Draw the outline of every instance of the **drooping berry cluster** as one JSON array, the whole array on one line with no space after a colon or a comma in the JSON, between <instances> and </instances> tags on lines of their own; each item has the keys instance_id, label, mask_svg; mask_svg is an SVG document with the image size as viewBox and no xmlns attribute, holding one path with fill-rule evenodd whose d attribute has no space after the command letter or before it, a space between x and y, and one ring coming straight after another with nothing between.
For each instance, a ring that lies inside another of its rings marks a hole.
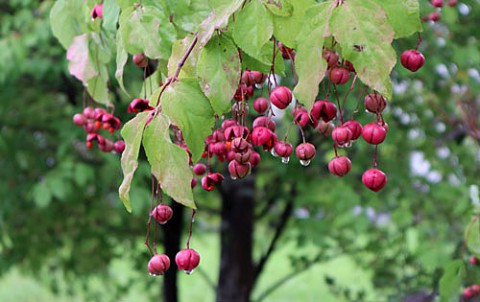
<instances>
[{"instance_id":1,"label":"drooping berry cluster","mask_svg":"<svg viewBox=\"0 0 480 302\"><path fill-rule=\"evenodd\" d=\"M361 136L368 143L376 146L384 141L388 130L388 126L383 119L382 113L387 104L385 98L376 92L366 95L364 103L366 110L374 114L376 118L374 122L368 124L364 127L354 119L343 122L343 112L327 97L314 103L310 112L293 98L292 92L288 87L277 85L272 89L273 84L267 76L257 71L246 70L242 75L240 84L234 96L235 102L232 107L232 118L226 119L205 140L205 150L202 157L207 160L207 165L198 162L193 168L194 175L202 176L201 182L202 188L208 191L214 190L216 185L221 184L223 177L220 173L211 171L211 159L215 158L220 162L228 161L228 172L233 179L245 178L260 161L260 157L253 147L259 147L275 156L280 157L283 163L288 163L295 147L288 141L288 130L283 139L279 139L276 130L276 123L273 118L273 107L284 110L291 106L292 124L297 126L302 135L302 140L295 148L295 154L302 165L308 166L316 154L316 148L312 143L305 141L304 131L311 129L325 136L331 136L336 154L338 148L348 148ZM350 81L351 74L355 74L355 70L352 64L345 60L340 61L338 54L334 50L325 49L323 55L329 66L327 73L330 82L334 85L343 85ZM364 185L373 191L377 192L385 186L387 179L386 174L376 168L376 152L375 150L374 168L366 171L362 178ZM346 156L336 156L328 163L328 168L331 173L340 177L345 176L351 169L351 160ZM255 93L255 88L262 89L262 85L267 85L270 92L267 97L261 96L254 99L252 103L253 109L260 115L255 118L250 126L248 126L249 105L248 101ZM290 59L294 58L294 52L285 48L281 49L283 54ZM336 126L333 121L340 115L340 122ZM197 183L196 178L192 182L192 187Z\"/></svg>"},{"instance_id":2,"label":"drooping berry cluster","mask_svg":"<svg viewBox=\"0 0 480 302\"><path fill-rule=\"evenodd\" d=\"M152 256L148 264L148 268L149 274L153 276L164 275L170 266L170 258L165 254L157 254L156 248L156 244L155 240L153 252L149 245L149 235L151 219L152 218L161 225L165 224L173 217L173 210L167 205L161 203L154 208L151 212L147 231L147 241L145 242ZM189 236L187 242L187 248L179 251L175 257L175 262L179 270L183 270L186 274L191 274L195 268L200 264L200 257L199 253L189 247L189 243L192 231L192 227L195 210L192 215L192 220L191 220ZM157 228L157 224L155 224L155 229Z\"/></svg>"},{"instance_id":3,"label":"drooping berry cluster","mask_svg":"<svg viewBox=\"0 0 480 302\"><path fill-rule=\"evenodd\" d=\"M78 113L73 116L73 123L78 126L82 126L87 133L86 142L88 148L92 148L95 142L97 143L99 149L104 152L110 152L114 151L117 153L122 153L125 148L125 144L123 140L118 140L114 142L106 138L100 134L100 130L105 130L112 134L121 128L121 123L119 119L112 114L108 113L103 108L94 108L89 106L85 108L82 113Z\"/></svg>"}]
</instances>

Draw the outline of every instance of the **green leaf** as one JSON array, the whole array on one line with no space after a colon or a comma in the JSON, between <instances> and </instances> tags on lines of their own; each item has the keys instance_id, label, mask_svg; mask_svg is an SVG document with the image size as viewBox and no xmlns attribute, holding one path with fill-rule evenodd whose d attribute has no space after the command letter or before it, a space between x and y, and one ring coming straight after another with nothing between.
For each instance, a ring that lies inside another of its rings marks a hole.
<instances>
[{"instance_id":1,"label":"green leaf","mask_svg":"<svg viewBox=\"0 0 480 302\"><path fill-rule=\"evenodd\" d=\"M231 100L238 86L240 80L241 64L237 48L231 40L223 35L213 37L202 50L199 57L197 68L197 73L202 90L209 99L214 110L219 116L229 111Z\"/></svg>"},{"instance_id":2,"label":"green leaf","mask_svg":"<svg viewBox=\"0 0 480 302\"><path fill-rule=\"evenodd\" d=\"M106 0L104 1L103 12L103 16L102 27L108 31L114 33L117 31L117 25L119 17L120 12L120 8L115 1L116 0Z\"/></svg>"},{"instance_id":3,"label":"green leaf","mask_svg":"<svg viewBox=\"0 0 480 302\"><path fill-rule=\"evenodd\" d=\"M49 205L52 199L52 194L46 182L42 181L34 186L33 189L33 193L32 191L34 201L38 207L45 207Z\"/></svg>"},{"instance_id":4,"label":"green leaf","mask_svg":"<svg viewBox=\"0 0 480 302\"><path fill-rule=\"evenodd\" d=\"M280 0L276 1L270 1L265 4L265 5L269 12L271 12L274 16L287 17L291 17L294 9L292 4L287 0Z\"/></svg>"},{"instance_id":5,"label":"green leaf","mask_svg":"<svg viewBox=\"0 0 480 302\"><path fill-rule=\"evenodd\" d=\"M97 69L92 58L90 54L89 39L89 34L83 34L74 38L72 44L68 47L67 54L67 59L69 62L69 72L76 77L76 78L84 83L98 75Z\"/></svg>"},{"instance_id":6,"label":"green leaf","mask_svg":"<svg viewBox=\"0 0 480 302\"><path fill-rule=\"evenodd\" d=\"M187 145L192 155L192 161L195 162L200 158L204 148L204 140L211 132L214 122L214 113L209 101L202 92L197 79L185 78L179 81L174 83L166 88L161 99L163 113L167 115L173 123L181 129Z\"/></svg>"},{"instance_id":7,"label":"green leaf","mask_svg":"<svg viewBox=\"0 0 480 302\"><path fill-rule=\"evenodd\" d=\"M108 85L109 78L108 77L108 70L106 66L102 65L99 72L98 76L97 76L87 81L87 90L92 98L98 103L103 104L107 106L111 106L110 93Z\"/></svg>"},{"instance_id":8,"label":"green leaf","mask_svg":"<svg viewBox=\"0 0 480 302\"><path fill-rule=\"evenodd\" d=\"M480 222L478 218L479 217L473 217L467 227L465 231L465 240L468 248L471 253L480 258Z\"/></svg>"},{"instance_id":9,"label":"green leaf","mask_svg":"<svg viewBox=\"0 0 480 302\"><path fill-rule=\"evenodd\" d=\"M128 95L129 95L124 85L123 77L124 73L124 68L128 60L128 54L125 48L123 41L122 35L118 34L116 38L117 49L116 58L116 63L117 67L116 69L115 76L122 90L123 91Z\"/></svg>"},{"instance_id":10,"label":"green leaf","mask_svg":"<svg viewBox=\"0 0 480 302\"><path fill-rule=\"evenodd\" d=\"M459 298L463 279L465 276L465 268L462 260L454 260L447 265L443 274L439 282L440 300L442 302L457 302Z\"/></svg>"},{"instance_id":11,"label":"green leaf","mask_svg":"<svg viewBox=\"0 0 480 302\"><path fill-rule=\"evenodd\" d=\"M216 29L220 29L227 26L228 21L231 15L235 13L240 8L244 1L242 0L211 0L210 2L211 12L202 22L199 27L198 34L199 39L198 43L200 47L202 47L207 44Z\"/></svg>"},{"instance_id":12,"label":"green leaf","mask_svg":"<svg viewBox=\"0 0 480 302\"><path fill-rule=\"evenodd\" d=\"M325 2L310 9L306 19L305 27L298 39L297 43L296 64L296 70L298 77L298 83L294 90L294 94L297 99L305 105L308 111L311 109L319 91L319 84L323 80L328 65L322 56L324 40L330 35L328 22L332 14L331 3Z\"/></svg>"},{"instance_id":13,"label":"green leaf","mask_svg":"<svg viewBox=\"0 0 480 302\"><path fill-rule=\"evenodd\" d=\"M273 33L273 23L271 15L268 12L263 4L258 1L252 1L243 8L236 16L233 31L233 38L235 42L240 48L251 56L255 58L261 53L262 48L270 39Z\"/></svg>"},{"instance_id":14,"label":"green leaf","mask_svg":"<svg viewBox=\"0 0 480 302\"><path fill-rule=\"evenodd\" d=\"M173 17L173 22L183 30L187 32L195 32L198 27L205 18L210 14L211 10L207 0L182 0L180 1L176 0L174 1L168 1L167 4L169 8L170 12Z\"/></svg>"},{"instance_id":15,"label":"green leaf","mask_svg":"<svg viewBox=\"0 0 480 302\"><path fill-rule=\"evenodd\" d=\"M72 43L74 37L82 33L83 15L85 7L83 0L57 0L55 3L50 12L50 22L53 34L59 41L66 50Z\"/></svg>"},{"instance_id":16,"label":"green leaf","mask_svg":"<svg viewBox=\"0 0 480 302\"><path fill-rule=\"evenodd\" d=\"M175 41L172 48L172 53L169 59L168 64L168 75L169 77L173 76L177 68L179 63L194 39L194 35L187 35L184 39ZM194 47L188 58L184 63L181 70L178 78L196 77L196 70L197 62L199 55L200 51L199 47Z\"/></svg>"},{"instance_id":17,"label":"green leaf","mask_svg":"<svg viewBox=\"0 0 480 302\"><path fill-rule=\"evenodd\" d=\"M383 95L387 98L391 98L392 94L392 85L389 76L396 62L396 54L391 44L393 40L394 34L392 27L388 24L385 12L381 7L371 0L350 0L335 8L330 21L330 28L341 49L341 55L346 59L352 62L361 81Z\"/></svg>"},{"instance_id":18,"label":"green leaf","mask_svg":"<svg viewBox=\"0 0 480 302\"><path fill-rule=\"evenodd\" d=\"M123 11L120 17L120 21L119 34L121 34L127 51L132 54L143 52L147 57L154 59L168 59L170 55L172 45L175 40L176 32L172 24L169 20L169 16L158 6L143 5L139 7L129 7Z\"/></svg>"},{"instance_id":19,"label":"green leaf","mask_svg":"<svg viewBox=\"0 0 480 302\"><path fill-rule=\"evenodd\" d=\"M420 17L420 13L418 0L399 1L397 0L374 0L378 5L382 6L385 11L387 15L388 21L394 30L396 39L409 36L417 32L422 31L422 26Z\"/></svg>"},{"instance_id":20,"label":"green leaf","mask_svg":"<svg viewBox=\"0 0 480 302\"><path fill-rule=\"evenodd\" d=\"M139 1L137 0L115 0L117 4L122 10L126 9L130 7L132 7Z\"/></svg>"},{"instance_id":21,"label":"green leaf","mask_svg":"<svg viewBox=\"0 0 480 302\"><path fill-rule=\"evenodd\" d=\"M273 54L273 40L263 46L260 54L256 58L250 57L247 53L243 52L242 55L242 69L248 69L258 71L269 74L271 67L271 62ZM285 72L285 63L279 51L278 47L276 47L277 55L276 54L274 65L276 75L277 74L283 75Z\"/></svg>"},{"instance_id":22,"label":"green leaf","mask_svg":"<svg viewBox=\"0 0 480 302\"><path fill-rule=\"evenodd\" d=\"M285 45L291 48L296 48L296 44L297 36L300 35L303 30L303 24L305 20L305 14L309 9L311 7L317 3L313 0L296 0L290 1L292 8L292 12L291 16L287 17L280 16L276 13L273 17L274 31L274 35L277 40L281 42ZM285 3L289 3L284 1L283 1Z\"/></svg>"},{"instance_id":23,"label":"green leaf","mask_svg":"<svg viewBox=\"0 0 480 302\"><path fill-rule=\"evenodd\" d=\"M162 190L174 200L188 207L195 209L196 207L193 199L193 195L191 185L191 181L193 176L189 163L189 156L185 150L171 142L170 133L169 128L170 124L167 116L160 114L146 126L143 138L143 145L149 162L151 166L152 173L160 183Z\"/></svg>"},{"instance_id":24,"label":"green leaf","mask_svg":"<svg viewBox=\"0 0 480 302\"><path fill-rule=\"evenodd\" d=\"M146 123L151 112L141 112L134 118L125 124L121 132L122 137L125 142L125 148L121 158L121 165L123 173L123 181L119 188L119 196L128 212L132 212L132 208L129 193L132 180L135 172L138 166L138 156L143 133Z\"/></svg>"}]
</instances>

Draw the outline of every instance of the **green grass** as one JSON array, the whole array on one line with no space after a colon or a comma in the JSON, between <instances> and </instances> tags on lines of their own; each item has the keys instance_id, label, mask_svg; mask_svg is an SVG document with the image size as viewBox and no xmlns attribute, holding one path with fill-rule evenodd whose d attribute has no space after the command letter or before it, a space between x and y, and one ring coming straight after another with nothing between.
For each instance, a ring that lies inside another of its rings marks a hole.
<instances>
[{"instance_id":1,"label":"green grass","mask_svg":"<svg viewBox=\"0 0 480 302\"><path fill-rule=\"evenodd\" d=\"M136 271L127 259L118 259L111 262L111 277L107 280L96 277L89 277L86 288L74 285L73 295L67 298L66 284L62 284L62 275L55 277L59 290L58 294L52 293L42 281L20 274L18 270L12 270L0 279L0 301L31 302L59 302L63 301L74 302L90 301L87 297L95 296L97 301L104 301L109 300L109 290L115 290L115 286L128 286L129 290L123 297L122 302L139 301L151 301L150 297L155 297L159 287L153 286L151 292L145 292L144 285L148 283L155 284L148 274ZM359 268L351 258L342 255L326 263L316 264L291 278L262 300L264 302L318 301L327 302L339 302L346 301L330 292L324 280L327 275L335 279L337 285L343 288L349 288L353 293L363 290L367 295L366 301L380 301L372 298L374 291L369 273ZM199 251L202 257L200 267L191 275L180 273L180 301L188 301L204 302L215 301L215 291L206 279L215 283L218 275L219 260L219 245L218 236L203 234L192 239L192 247ZM293 271L287 256L297 253L307 254L316 252L314 245L298 249L293 243L284 245L273 254L257 284L253 296L254 302L268 287ZM158 282L162 277L157 277Z\"/></svg>"}]
</instances>

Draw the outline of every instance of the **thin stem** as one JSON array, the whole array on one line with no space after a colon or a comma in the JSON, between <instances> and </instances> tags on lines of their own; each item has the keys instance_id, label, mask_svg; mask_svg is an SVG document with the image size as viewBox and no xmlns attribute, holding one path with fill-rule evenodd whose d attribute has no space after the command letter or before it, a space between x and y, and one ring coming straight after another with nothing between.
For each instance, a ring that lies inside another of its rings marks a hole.
<instances>
[{"instance_id":1,"label":"thin stem","mask_svg":"<svg viewBox=\"0 0 480 302\"><path fill-rule=\"evenodd\" d=\"M190 238L191 240L193 226L194 218L196 211L194 208L192 211L192 214L190 224L189 232L186 244L187 249L191 248L190 247Z\"/></svg>"},{"instance_id":2,"label":"thin stem","mask_svg":"<svg viewBox=\"0 0 480 302\"><path fill-rule=\"evenodd\" d=\"M339 98L338 91L335 84L333 84L334 90L334 91L336 98L337 104L339 108L340 122L342 126L344 122L343 119L343 114L342 105L341 107Z\"/></svg>"},{"instance_id":3,"label":"thin stem","mask_svg":"<svg viewBox=\"0 0 480 302\"><path fill-rule=\"evenodd\" d=\"M143 87L144 85L144 99L148 98L147 97L146 79L147 67L144 68L143 78L144 82L143 85L144 83Z\"/></svg>"},{"instance_id":4,"label":"thin stem","mask_svg":"<svg viewBox=\"0 0 480 302\"><path fill-rule=\"evenodd\" d=\"M283 140L285 143L287 140L287 138L292 125L293 124L295 124L295 120L290 123L289 124Z\"/></svg>"},{"instance_id":5,"label":"thin stem","mask_svg":"<svg viewBox=\"0 0 480 302\"><path fill-rule=\"evenodd\" d=\"M198 33L196 33L194 38L187 50L179 62L178 61L177 67L173 76L168 79L165 84L162 88L156 101L156 105L155 114L158 114L160 106L160 99L166 88L172 84L174 82L178 80L178 77L183 66L196 45L198 41Z\"/></svg>"},{"instance_id":6,"label":"thin stem","mask_svg":"<svg viewBox=\"0 0 480 302\"><path fill-rule=\"evenodd\" d=\"M152 257L154 254L150 246L149 240L152 216L151 214L153 210L153 203L155 196L155 179L153 175L151 176L152 180L151 192L152 196L150 206L149 217L147 225L147 231L146 235L145 244L147 247Z\"/></svg>"},{"instance_id":7,"label":"thin stem","mask_svg":"<svg viewBox=\"0 0 480 302\"><path fill-rule=\"evenodd\" d=\"M270 71L270 75L273 76L275 85L278 86L277 80L276 80L274 67L275 63L276 54L277 54L276 44L276 40L277 39L273 38L273 51L271 67Z\"/></svg>"},{"instance_id":8,"label":"thin stem","mask_svg":"<svg viewBox=\"0 0 480 302\"><path fill-rule=\"evenodd\" d=\"M342 102L342 106L344 109L346 101L349 94L354 88L356 81L358 77L356 73L353 79L352 83L349 89L346 93Z\"/></svg>"},{"instance_id":9,"label":"thin stem","mask_svg":"<svg viewBox=\"0 0 480 302\"><path fill-rule=\"evenodd\" d=\"M418 50L418 48L420 44L422 41L421 35L419 31L418 33L418 40L416 45L415 50Z\"/></svg>"},{"instance_id":10,"label":"thin stem","mask_svg":"<svg viewBox=\"0 0 480 302\"><path fill-rule=\"evenodd\" d=\"M157 237L158 227L158 223L155 223L154 227L154 231L153 248L156 255L157 253ZM162 192L161 190L160 183L157 183L156 196L156 206L158 206L159 202L159 196L162 196Z\"/></svg>"},{"instance_id":11,"label":"thin stem","mask_svg":"<svg viewBox=\"0 0 480 302\"><path fill-rule=\"evenodd\" d=\"M377 157L378 145L375 145L374 153L373 162L373 167L376 168L377 168Z\"/></svg>"},{"instance_id":12,"label":"thin stem","mask_svg":"<svg viewBox=\"0 0 480 302\"><path fill-rule=\"evenodd\" d=\"M335 154L335 157L338 157L338 154L336 145L334 142L333 146Z\"/></svg>"}]
</instances>

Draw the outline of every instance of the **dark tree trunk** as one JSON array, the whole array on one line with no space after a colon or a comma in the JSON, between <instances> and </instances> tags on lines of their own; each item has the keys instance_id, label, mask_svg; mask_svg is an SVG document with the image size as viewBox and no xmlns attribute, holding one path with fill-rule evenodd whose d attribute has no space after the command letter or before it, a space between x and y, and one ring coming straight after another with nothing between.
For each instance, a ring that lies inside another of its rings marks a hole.
<instances>
[{"instance_id":1,"label":"dark tree trunk","mask_svg":"<svg viewBox=\"0 0 480 302\"><path fill-rule=\"evenodd\" d=\"M185 211L185 207L177 202L172 202L171 207L174 214L171 220L162 227L163 231L163 240L165 248L165 253L171 260L171 266L162 279L163 281L163 289L162 294L164 302L178 302L177 279L177 274L178 270L176 269L174 260L176 255L180 248L181 237L183 228L183 218Z\"/></svg>"},{"instance_id":2,"label":"dark tree trunk","mask_svg":"<svg viewBox=\"0 0 480 302\"><path fill-rule=\"evenodd\" d=\"M227 302L249 302L254 278L254 266L252 257L253 241L254 212L255 184L253 174L246 179L232 181L229 176L225 177L221 191L222 200L221 221L221 228L220 232L221 240L221 254L219 280L217 290L217 296L216 301Z\"/></svg>"}]
</instances>

